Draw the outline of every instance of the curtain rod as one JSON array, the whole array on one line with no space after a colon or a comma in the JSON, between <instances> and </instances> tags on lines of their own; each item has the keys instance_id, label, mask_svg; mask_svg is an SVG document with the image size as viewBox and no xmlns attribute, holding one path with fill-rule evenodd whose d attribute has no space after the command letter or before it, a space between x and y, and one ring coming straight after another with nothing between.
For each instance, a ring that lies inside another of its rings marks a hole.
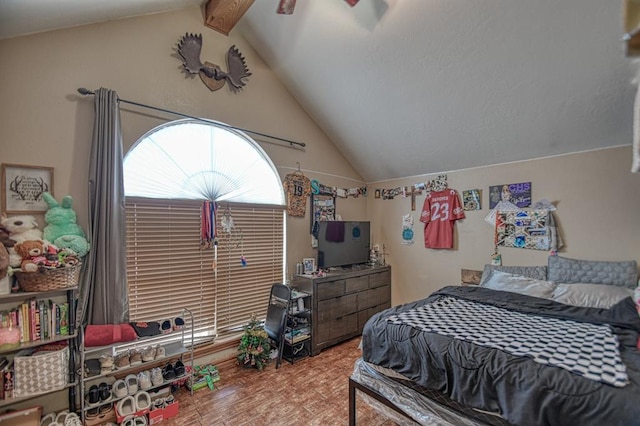
<instances>
[{"instance_id":1,"label":"curtain rod","mask_svg":"<svg viewBox=\"0 0 640 426\"><path fill-rule=\"evenodd\" d=\"M302 147L306 147L305 143L290 140L262 133L241 128L229 125L212 120L193 116L169 110L144 104L119 98L118 101L145 108L167 113L179 116L209 123L214 123L221 126L236 130L261 136L266 137L288 143L291 145L298 145ZM78 88L77 91L83 95L95 95L95 92L92 91L85 88Z\"/></svg>"}]
</instances>

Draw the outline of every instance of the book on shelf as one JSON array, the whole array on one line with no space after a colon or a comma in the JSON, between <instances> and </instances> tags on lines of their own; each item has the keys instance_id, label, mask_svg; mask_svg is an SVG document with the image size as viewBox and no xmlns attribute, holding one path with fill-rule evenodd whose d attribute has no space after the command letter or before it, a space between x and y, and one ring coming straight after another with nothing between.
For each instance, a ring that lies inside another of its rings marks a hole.
<instances>
[{"instance_id":1,"label":"book on shelf","mask_svg":"<svg viewBox=\"0 0 640 426\"><path fill-rule=\"evenodd\" d=\"M50 340L58 336L72 335L69 319L70 312L68 303L57 303L49 299L39 299L33 298L24 301L11 310L0 312L0 328L14 327L20 331L20 343L25 343Z\"/></svg>"}]
</instances>

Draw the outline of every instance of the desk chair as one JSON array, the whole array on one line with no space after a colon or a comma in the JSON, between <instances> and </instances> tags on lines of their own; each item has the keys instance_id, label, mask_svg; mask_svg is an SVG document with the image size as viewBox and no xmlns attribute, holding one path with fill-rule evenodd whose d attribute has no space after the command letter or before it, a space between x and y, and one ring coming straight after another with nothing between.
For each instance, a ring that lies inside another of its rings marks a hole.
<instances>
[{"instance_id":1,"label":"desk chair","mask_svg":"<svg viewBox=\"0 0 640 426\"><path fill-rule=\"evenodd\" d=\"M276 370L280 366L284 350L284 342L287 318L291 294L290 288L282 284L273 284L271 289L266 317L265 321L264 328L269 338L271 347L278 349L278 356L276 362Z\"/></svg>"}]
</instances>

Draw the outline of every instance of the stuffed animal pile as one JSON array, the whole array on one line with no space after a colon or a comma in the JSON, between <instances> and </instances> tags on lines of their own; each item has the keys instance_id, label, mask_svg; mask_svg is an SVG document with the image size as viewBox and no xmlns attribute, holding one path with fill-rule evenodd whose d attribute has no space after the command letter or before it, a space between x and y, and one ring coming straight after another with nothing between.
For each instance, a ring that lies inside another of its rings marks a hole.
<instances>
[{"instance_id":1,"label":"stuffed animal pile","mask_svg":"<svg viewBox=\"0 0 640 426\"><path fill-rule=\"evenodd\" d=\"M39 230L37 221L34 216L25 215L8 217L4 213L0 219L0 241L6 248L9 254L9 266L14 269L32 273L47 269L75 266L89 252L89 244L82 229L76 222L76 212L71 208L72 202L71 196L65 196L60 205L50 193L44 193L43 198L49 207L44 219L47 224L43 230Z\"/></svg>"}]
</instances>

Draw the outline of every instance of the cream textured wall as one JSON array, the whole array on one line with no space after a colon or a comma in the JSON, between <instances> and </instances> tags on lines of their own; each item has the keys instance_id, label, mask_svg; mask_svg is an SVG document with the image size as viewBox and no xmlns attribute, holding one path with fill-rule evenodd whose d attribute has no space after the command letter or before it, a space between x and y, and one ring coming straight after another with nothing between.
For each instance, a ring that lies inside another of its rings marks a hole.
<instances>
[{"instance_id":1,"label":"cream textured wall","mask_svg":"<svg viewBox=\"0 0 640 426\"><path fill-rule=\"evenodd\" d=\"M297 169L297 162L308 177L329 186L357 187L363 184L360 177L248 44L233 32L227 37L203 26L201 11L197 7L181 11L109 22L0 41L0 152L0 162L54 167L54 194L57 198L70 194L81 226L87 224L87 176L94 117L93 97L83 97L76 92L79 87L94 89L105 87L115 90L121 98L187 114L217 120L231 125L306 143L305 149L292 149L287 145L255 137L276 166L281 177ZM175 49L179 38L187 32L203 34L202 61L217 62L224 70L226 50L234 43L245 57L252 75L243 91L234 95L226 86L215 92L210 92L197 76L186 77ZM125 150L150 129L166 121L180 118L121 103L121 117ZM313 257L315 253L310 244L310 225L308 217L287 219L288 272L295 272L295 263L304 257ZM366 202L361 199L338 200L338 210L346 219L360 219L366 216ZM37 402L45 406L45 412L66 408L66 393L61 391ZM35 401L26 401L11 408L31 407ZM43 228L42 216L38 217Z\"/></svg>"},{"instance_id":2,"label":"cream textured wall","mask_svg":"<svg viewBox=\"0 0 640 426\"><path fill-rule=\"evenodd\" d=\"M95 89L103 87L115 90L121 98L183 113L217 120L231 125L306 143L305 149L291 149L289 145L254 136L271 158L282 177L297 168L297 162L308 177L330 186L357 187L363 184L360 177L248 44L232 31L229 37L204 27L201 12L197 7L182 11L121 20L0 41L0 91L2 98L0 105L0 162L54 166L55 197L71 194L82 225L86 225L87 205L87 173L94 116L93 97L83 97L75 90L80 87ZM226 86L213 93L195 75L186 77L175 46L185 32L204 34L201 60L215 63L226 69L225 51L234 43L244 55L251 73L246 88L234 95ZM121 103L121 117L125 150L150 129L166 121L180 118ZM315 255L310 245L308 218L288 218L288 270L293 272L298 259ZM360 219L365 216L366 203L361 199L338 200L339 211L345 218Z\"/></svg>"},{"instance_id":3,"label":"cream textured wall","mask_svg":"<svg viewBox=\"0 0 640 426\"><path fill-rule=\"evenodd\" d=\"M532 182L532 197L534 202L546 197L557 206L556 215L565 244L559 254L566 257L594 260L640 260L640 175L630 173L631 146L619 147L447 173L449 187L461 191L468 189L482 189L482 210L465 212L466 218L456 223L456 248L452 250L437 250L424 248L424 224L418 221L425 196L418 196L416 211L411 212L409 198L391 200L368 198L369 211L374 224L372 240L386 246L386 262L392 265L392 303L397 304L419 299L446 285L460 284L460 269L482 269L484 264L489 263L493 248L493 228L483 220L488 213L488 186L509 183ZM499 247L504 265L545 265L549 252ZM370 184L369 189L405 186L434 179L434 174ZM414 217L415 243L411 245L401 245L402 216L409 213Z\"/></svg>"}]
</instances>

